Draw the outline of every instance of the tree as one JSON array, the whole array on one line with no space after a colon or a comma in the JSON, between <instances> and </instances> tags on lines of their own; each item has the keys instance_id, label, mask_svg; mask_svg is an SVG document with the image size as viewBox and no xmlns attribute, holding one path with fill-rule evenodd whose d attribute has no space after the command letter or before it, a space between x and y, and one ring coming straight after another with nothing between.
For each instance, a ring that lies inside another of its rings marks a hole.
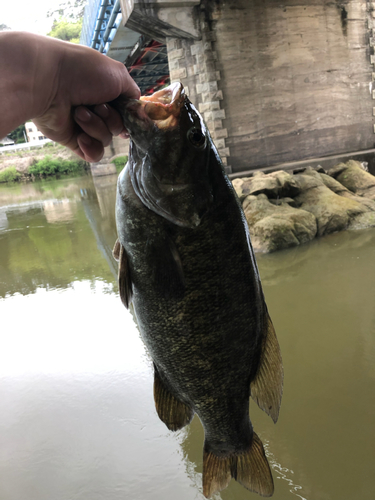
<instances>
[{"instance_id":1,"label":"tree","mask_svg":"<svg viewBox=\"0 0 375 500\"><path fill-rule=\"evenodd\" d=\"M61 18L58 20L54 20L51 31L48 34L48 36L73 43L79 43L80 36L82 28L82 19L75 22L72 22L65 18Z\"/></svg>"},{"instance_id":2,"label":"tree","mask_svg":"<svg viewBox=\"0 0 375 500\"><path fill-rule=\"evenodd\" d=\"M25 129L25 125L23 124L19 126L9 134L7 135L17 144L26 142L25 139L26 132Z\"/></svg>"},{"instance_id":3,"label":"tree","mask_svg":"<svg viewBox=\"0 0 375 500\"><path fill-rule=\"evenodd\" d=\"M3 31L7 31L11 30L11 28L5 24L0 24L0 32Z\"/></svg>"},{"instance_id":4,"label":"tree","mask_svg":"<svg viewBox=\"0 0 375 500\"><path fill-rule=\"evenodd\" d=\"M48 11L47 16L54 18L52 28L48 35L49 36L74 43L79 43L80 35L81 33L84 10L87 0L68 0L59 4L59 7L53 11Z\"/></svg>"},{"instance_id":5,"label":"tree","mask_svg":"<svg viewBox=\"0 0 375 500\"><path fill-rule=\"evenodd\" d=\"M83 18L85 6L88 2L88 0L67 0L67 1L60 3L58 8L53 11L47 11L47 17L52 17L56 20L57 19L63 18L71 20L76 21Z\"/></svg>"}]
</instances>

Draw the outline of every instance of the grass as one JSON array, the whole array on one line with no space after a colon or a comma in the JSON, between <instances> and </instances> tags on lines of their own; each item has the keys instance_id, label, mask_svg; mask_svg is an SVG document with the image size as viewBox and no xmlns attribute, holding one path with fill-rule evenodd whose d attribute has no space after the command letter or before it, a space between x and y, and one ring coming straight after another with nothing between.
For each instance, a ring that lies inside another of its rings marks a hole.
<instances>
[{"instance_id":1,"label":"grass","mask_svg":"<svg viewBox=\"0 0 375 500\"><path fill-rule=\"evenodd\" d=\"M0 183L11 182L18 181L21 175L17 172L15 167L13 166L7 168L0 172Z\"/></svg>"},{"instance_id":2,"label":"grass","mask_svg":"<svg viewBox=\"0 0 375 500\"><path fill-rule=\"evenodd\" d=\"M128 156L127 156L123 155L125 156L120 156L112 160L112 163L114 163L116 168L116 171L119 172L123 169L128 160Z\"/></svg>"}]
</instances>

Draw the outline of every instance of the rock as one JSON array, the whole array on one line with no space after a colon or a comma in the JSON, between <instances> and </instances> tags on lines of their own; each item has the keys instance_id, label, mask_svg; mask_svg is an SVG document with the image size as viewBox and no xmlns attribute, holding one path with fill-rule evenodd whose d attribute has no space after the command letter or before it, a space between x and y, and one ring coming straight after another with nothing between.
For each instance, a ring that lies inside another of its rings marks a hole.
<instances>
[{"instance_id":1,"label":"rock","mask_svg":"<svg viewBox=\"0 0 375 500\"><path fill-rule=\"evenodd\" d=\"M325 173L327 173L325 169L320 165L316 165L318 166L310 167L312 166L304 167L299 167L293 170L293 174L297 174L302 173L306 171L306 169L313 169L319 173L327 174Z\"/></svg>"},{"instance_id":2,"label":"rock","mask_svg":"<svg viewBox=\"0 0 375 500\"><path fill-rule=\"evenodd\" d=\"M266 174L261 171L255 172L253 177L236 179L232 182L241 201L250 230L253 245L255 252L270 252L299 245L313 239L316 235L321 236L345 229L355 229L375 227L375 180L358 161L350 161L345 164L341 163L329 171L329 176L321 166L300 168L295 175L282 171Z\"/></svg>"},{"instance_id":3,"label":"rock","mask_svg":"<svg viewBox=\"0 0 375 500\"><path fill-rule=\"evenodd\" d=\"M265 194L261 194L257 196L250 195L245 200L243 206L245 214L249 227L253 246L255 252L270 252L295 246L312 240L315 236L317 231L317 227L315 218L312 214L302 210L290 207L287 203L277 206L271 203Z\"/></svg>"},{"instance_id":4,"label":"rock","mask_svg":"<svg viewBox=\"0 0 375 500\"><path fill-rule=\"evenodd\" d=\"M290 174L284 171L277 171L269 174L260 171L255 173L253 177L248 178L236 179L232 181L240 201L242 201L249 195L265 194L270 198L277 199L275 198L290 197L292 198L300 192L300 188L293 175Z\"/></svg>"},{"instance_id":5,"label":"rock","mask_svg":"<svg viewBox=\"0 0 375 500\"><path fill-rule=\"evenodd\" d=\"M318 230L317 233L320 236L348 228L373 226L375 221L373 209L360 202L355 199L337 194L325 184L324 180L328 183L327 179L323 178L321 174L310 168L303 173L295 176L300 185L303 190L296 198L297 202L302 209L311 213L316 217ZM338 191L341 189L334 183L330 183L331 187ZM346 192L343 189L341 193Z\"/></svg>"},{"instance_id":6,"label":"rock","mask_svg":"<svg viewBox=\"0 0 375 500\"><path fill-rule=\"evenodd\" d=\"M329 170L329 175L331 176L352 192L360 196L364 196L371 199L375 200L375 177L366 171L363 165L359 162L350 159L346 164L342 163Z\"/></svg>"},{"instance_id":7,"label":"rock","mask_svg":"<svg viewBox=\"0 0 375 500\"><path fill-rule=\"evenodd\" d=\"M339 182L333 178L328 175L322 174L321 173L321 177L325 185L335 193L341 196L347 197L352 199L360 203L361 203L371 211L375 211L375 200L374 200L356 195L351 191L350 191Z\"/></svg>"},{"instance_id":8,"label":"rock","mask_svg":"<svg viewBox=\"0 0 375 500\"><path fill-rule=\"evenodd\" d=\"M251 179L249 178L236 178L232 180L232 184L240 201L242 202L250 193L250 190L246 183Z\"/></svg>"},{"instance_id":9,"label":"rock","mask_svg":"<svg viewBox=\"0 0 375 500\"><path fill-rule=\"evenodd\" d=\"M269 198L270 203L275 204L273 205L279 206L284 204L288 204L290 206L294 208L298 208L298 204L297 203L293 198L285 197L286 198L270 199Z\"/></svg>"}]
</instances>

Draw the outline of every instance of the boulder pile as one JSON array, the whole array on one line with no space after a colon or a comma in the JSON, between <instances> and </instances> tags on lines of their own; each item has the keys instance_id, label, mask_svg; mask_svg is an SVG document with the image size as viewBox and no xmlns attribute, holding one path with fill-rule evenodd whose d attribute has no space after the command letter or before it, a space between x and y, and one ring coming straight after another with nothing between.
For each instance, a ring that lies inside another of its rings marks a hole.
<instances>
[{"instance_id":1,"label":"boulder pile","mask_svg":"<svg viewBox=\"0 0 375 500\"><path fill-rule=\"evenodd\" d=\"M351 160L346 163L341 163L328 171L320 167L314 168L310 167L298 169L292 172L278 171L268 174L258 171L252 177L234 179L232 183L242 204L249 227L253 245L255 252L270 252L291 247L305 243L316 237L347 229L357 229L375 226L375 177L366 171L366 166L356 161Z\"/></svg>"}]
</instances>

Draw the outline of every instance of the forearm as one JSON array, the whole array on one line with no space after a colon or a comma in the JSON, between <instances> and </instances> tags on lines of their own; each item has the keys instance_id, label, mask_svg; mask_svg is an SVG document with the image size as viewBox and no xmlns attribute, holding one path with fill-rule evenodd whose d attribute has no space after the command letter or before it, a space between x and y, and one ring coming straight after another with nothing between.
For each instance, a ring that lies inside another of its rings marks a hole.
<instances>
[{"instance_id":1,"label":"forearm","mask_svg":"<svg viewBox=\"0 0 375 500\"><path fill-rule=\"evenodd\" d=\"M42 114L52 100L57 88L57 76L61 57L59 48L60 42L45 44L45 38L28 33L18 32L5 32L0 34L0 137L3 137L21 124L30 119Z\"/></svg>"}]
</instances>

